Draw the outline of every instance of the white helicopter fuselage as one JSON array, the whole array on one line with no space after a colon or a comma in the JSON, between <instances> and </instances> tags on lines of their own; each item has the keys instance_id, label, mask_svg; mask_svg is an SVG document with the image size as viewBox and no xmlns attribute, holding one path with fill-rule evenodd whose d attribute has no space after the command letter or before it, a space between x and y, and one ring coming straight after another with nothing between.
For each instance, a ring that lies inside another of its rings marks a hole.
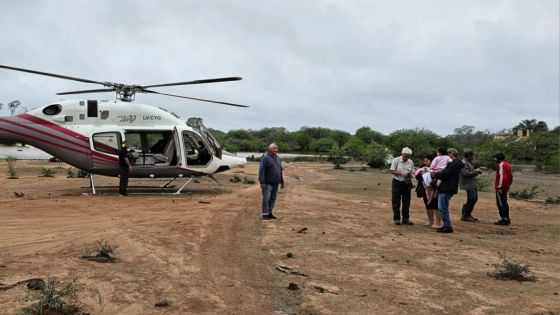
<instances>
[{"instance_id":1,"label":"white helicopter fuselage","mask_svg":"<svg viewBox=\"0 0 560 315\"><path fill-rule=\"evenodd\" d=\"M96 174L111 176L117 176L119 172L118 154L124 140L129 144L134 160L131 178L155 177L160 178L196 176L209 175L246 164L246 159L224 151L202 123L191 126L164 110L152 106L128 102L116 101L81 100L79 101L63 101L47 105L20 115L0 118L0 142L7 143L20 142L32 145L77 168Z\"/></svg>"}]
</instances>

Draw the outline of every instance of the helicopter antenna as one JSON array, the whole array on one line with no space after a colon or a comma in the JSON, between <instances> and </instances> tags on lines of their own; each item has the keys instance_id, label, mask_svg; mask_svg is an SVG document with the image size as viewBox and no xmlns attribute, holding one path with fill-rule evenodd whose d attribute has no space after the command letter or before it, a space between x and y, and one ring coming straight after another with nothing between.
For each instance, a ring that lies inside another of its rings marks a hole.
<instances>
[{"instance_id":1,"label":"helicopter antenna","mask_svg":"<svg viewBox=\"0 0 560 315\"><path fill-rule=\"evenodd\" d=\"M125 102L132 102L135 98L135 93L141 93L156 94L174 97L194 100L219 104L238 107L248 107L250 106L217 101L178 95L163 93L147 89L149 88L158 87L163 87L183 85L187 85L202 84L233 81L237 81L243 79L240 77L230 77L198 80L150 85L129 85L120 83L96 81L92 80L69 76L33 70L8 66L0 65L0 68L53 77L63 79L102 85L106 88L101 89L97 89L63 92L57 93L57 95L81 94L107 92L116 92L116 98Z\"/></svg>"}]
</instances>

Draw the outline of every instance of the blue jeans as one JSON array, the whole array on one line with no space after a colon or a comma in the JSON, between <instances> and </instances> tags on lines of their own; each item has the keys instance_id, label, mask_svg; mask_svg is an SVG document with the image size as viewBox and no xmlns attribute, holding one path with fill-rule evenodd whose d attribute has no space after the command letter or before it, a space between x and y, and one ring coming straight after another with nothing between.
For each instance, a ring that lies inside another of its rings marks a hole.
<instances>
[{"instance_id":1,"label":"blue jeans","mask_svg":"<svg viewBox=\"0 0 560 315\"><path fill-rule=\"evenodd\" d=\"M267 215L271 215L274 207L277 195L279 184L265 184L264 189L262 189L263 200L262 201L262 208L261 215L263 216Z\"/></svg>"},{"instance_id":2,"label":"blue jeans","mask_svg":"<svg viewBox=\"0 0 560 315\"><path fill-rule=\"evenodd\" d=\"M450 219L449 210L449 202L453 195L448 193L441 193L441 191L438 195L438 208L440 212L443 223L444 226L448 227L452 227Z\"/></svg>"}]
</instances>

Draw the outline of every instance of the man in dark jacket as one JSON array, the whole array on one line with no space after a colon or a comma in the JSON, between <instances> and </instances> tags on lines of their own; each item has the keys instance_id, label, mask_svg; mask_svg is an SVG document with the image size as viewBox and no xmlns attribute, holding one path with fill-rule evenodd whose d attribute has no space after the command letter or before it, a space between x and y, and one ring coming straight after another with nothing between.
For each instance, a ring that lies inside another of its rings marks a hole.
<instances>
[{"instance_id":1,"label":"man in dark jacket","mask_svg":"<svg viewBox=\"0 0 560 315\"><path fill-rule=\"evenodd\" d=\"M281 162L277 154L278 152L278 148L276 144L273 143L269 145L267 154L264 154L260 162L259 171L259 180L263 198L261 216L264 220L276 219L272 212L274 207L278 190L278 187L284 188L284 182L282 172Z\"/></svg>"},{"instance_id":2,"label":"man in dark jacket","mask_svg":"<svg viewBox=\"0 0 560 315\"><path fill-rule=\"evenodd\" d=\"M458 189L459 179L461 171L465 165L461 161L457 159L458 151L453 148L449 148L447 152L452 161L448 163L445 169L438 173L432 173L432 178L441 180L438 190L438 208L442 217L443 225L442 227L437 229L437 232L444 233L452 233L453 229L451 223L449 212L449 202L453 195L457 193Z\"/></svg>"},{"instance_id":3,"label":"man in dark jacket","mask_svg":"<svg viewBox=\"0 0 560 315\"><path fill-rule=\"evenodd\" d=\"M461 172L460 181L460 185L461 189L465 190L467 197L466 203L462 206L462 214L461 221L474 222L479 220L471 215L478 200L476 177L482 173L482 169L478 168L475 169L473 163L474 157L474 153L471 151L467 151L464 153L464 157L463 161L464 167Z\"/></svg>"},{"instance_id":4,"label":"man in dark jacket","mask_svg":"<svg viewBox=\"0 0 560 315\"><path fill-rule=\"evenodd\" d=\"M132 169L132 159L128 150L129 147L127 142L123 142L121 149L119 152L119 196L126 196L128 195L127 191L128 183L129 176Z\"/></svg>"}]
</instances>

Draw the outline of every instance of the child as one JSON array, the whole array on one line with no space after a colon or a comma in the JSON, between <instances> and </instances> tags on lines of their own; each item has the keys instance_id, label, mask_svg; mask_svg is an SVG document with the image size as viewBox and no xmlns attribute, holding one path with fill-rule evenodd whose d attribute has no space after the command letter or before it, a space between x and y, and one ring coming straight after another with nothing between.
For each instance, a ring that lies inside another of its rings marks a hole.
<instances>
[{"instance_id":1,"label":"child","mask_svg":"<svg viewBox=\"0 0 560 315\"><path fill-rule=\"evenodd\" d=\"M429 169L435 173L438 173L444 170L446 167L449 161L451 160L447 154L447 149L443 147L439 147L437 150L437 156L433 159L431 164ZM441 180L437 180L437 186L441 185ZM431 177L430 177L428 185L431 183Z\"/></svg>"}]
</instances>

